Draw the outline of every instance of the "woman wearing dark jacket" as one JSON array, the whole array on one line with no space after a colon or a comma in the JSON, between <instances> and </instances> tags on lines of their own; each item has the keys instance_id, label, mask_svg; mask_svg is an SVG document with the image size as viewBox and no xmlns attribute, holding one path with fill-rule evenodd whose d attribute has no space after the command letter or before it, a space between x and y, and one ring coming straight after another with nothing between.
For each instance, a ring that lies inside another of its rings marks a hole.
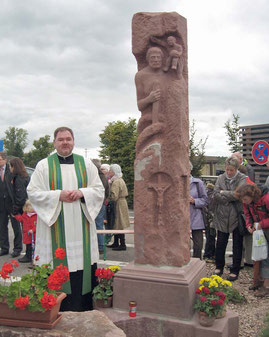
<instances>
[{"instance_id":1,"label":"woman wearing dark jacket","mask_svg":"<svg viewBox=\"0 0 269 337\"><path fill-rule=\"evenodd\" d=\"M23 207L27 199L27 195L26 188L28 184L30 179L23 162L20 158L12 158L9 163L9 167L11 175L11 180L9 185L8 190L12 204L10 207L10 213L14 215L21 214L23 213Z\"/></svg>"},{"instance_id":2,"label":"woman wearing dark jacket","mask_svg":"<svg viewBox=\"0 0 269 337\"><path fill-rule=\"evenodd\" d=\"M238 211L242 211L242 203L236 199L234 192L237 187L245 183L246 179L246 176L238 171L239 164L235 157L228 157L225 162L225 173L219 176L216 182L213 195L215 206L213 221L213 223L217 231L216 256L216 267L215 274L222 275L225 264L225 254L230 232L233 236L233 263L229 277L228 275L228 280L233 281L237 279L239 274L242 255L243 238L240 234L238 228Z\"/></svg>"}]
</instances>

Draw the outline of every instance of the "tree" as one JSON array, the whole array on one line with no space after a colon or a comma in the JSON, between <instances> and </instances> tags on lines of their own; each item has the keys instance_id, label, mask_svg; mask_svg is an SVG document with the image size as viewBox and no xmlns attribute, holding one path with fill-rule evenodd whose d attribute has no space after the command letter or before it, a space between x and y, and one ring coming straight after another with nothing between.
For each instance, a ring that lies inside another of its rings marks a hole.
<instances>
[{"instance_id":1,"label":"tree","mask_svg":"<svg viewBox=\"0 0 269 337\"><path fill-rule=\"evenodd\" d=\"M53 143L48 141L51 139L49 135L45 135L44 137L41 137L33 142L34 149L24 155L24 161L25 165L30 167L35 168L37 162L44 158L46 158L54 149Z\"/></svg>"},{"instance_id":2,"label":"tree","mask_svg":"<svg viewBox=\"0 0 269 337\"><path fill-rule=\"evenodd\" d=\"M205 160L205 147L208 137L208 135L205 140L201 139L196 143L195 136L197 131L195 128L195 121L193 120L189 130L190 134L189 145L189 152L190 160L193 166L192 173L193 176L198 177L201 175L201 171L206 161Z\"/></svg>"},{"instance_id":3,"label":"tree","mask_svg":"<svg viewBox=\"0 0 269 337\"><path fill-rule=\"evenodd\" d=\"M133 203L134 177L134 171L135 149L136 142L137 138L136 123L136 119L129 119L128 122L117 121L108 123L103 132L99 135L101 143L101 149L99 154L103 162L110 163L108 164L116 163L120 165L122 169L124 175L123 177L126 183L129 192L128 203L131 206Z\"/></svg>"},{"instance_id":4,"label":"tree","mask_svg":"<svg viewBox=\"0 0 269 337\"><path fill-rule=\"evenodd\" d=\"M240 119L239 115L237 115L233 114L233 118L231 122L230 118L225 124L224 127L226 130L226 132L225 132L228 138L228 140L226 141L228 145L230 150L232 153L237 152L242 150L242 146L240 140L240 132L239 119Z\"/></svg>"},{"instance_id":5,"label":"tree","mask_svg":"<svg viewBox=\"0 0 269 337\"><path fill-rule=\"evenodd\" d=\"M27 144L27 139L28 133L25 129L12 127L9 127L5 132L4 144L5 152L6 150L8 156L13 156L21 158L23 158L24 154L24 149L26 148Z\"/></svg>"}]
</instances>

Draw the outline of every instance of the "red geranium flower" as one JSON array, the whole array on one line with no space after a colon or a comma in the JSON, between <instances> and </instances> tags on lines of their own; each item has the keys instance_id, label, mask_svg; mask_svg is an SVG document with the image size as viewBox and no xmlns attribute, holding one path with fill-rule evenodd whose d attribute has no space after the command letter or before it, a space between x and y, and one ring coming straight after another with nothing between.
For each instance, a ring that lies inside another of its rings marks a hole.
<instances>
[{"instance_id":1,"label":"red geranium flower","mask_svg":"<svg viewBox=\"0 0 269 337\"><path fill-rule=\"evenodd\" d=\"M1 271L0 274L3 279L5 279L10 278L8 274L9 273L7 273L3 271Z\"/></svg>"},{"instance_id":2,"label":"red geranium flower","mask_svg":"<svg viewBox=\"0 0 269 337\"><path fill-rule=\"evenodd\" d=\"M216 306L217 304L218 303L214 300L211 300L211 304L212 306Z\"/></svg>"},{"instance_id":3,"label":"red geranium flower","mask_svg":"<svg viewBox=\"0 0 269 337\"><path fill-rule=\"evenodd\" d=\"M5 273L8 273L9 274L13 272L13 267L11 263L6 263L6 261L2 267L2 271Z\"/></svg>"},{"instance_id":4,"label":"red geranium flower","mask_svg":"<svg viewBox=\"0 0 269 337\"><path fill-rule=\"evenodd\" d=\"M40 258L38 254L36 257L35 255L35 261L38 261Z\"/></svg>"},{"instance_id":5,"label":"red geranium flower","mask_svg":"<svg viewBox=\"0 0 269 337\"><path fill-rule=\"evenodd\" d=\"M44 292L43 296L40 301L41 302L41 306L46 310L44 311L51 310L57 303L57 297L54 297L53 294L48 295L48 292Z\"/></svg>"},{"instance_id":6,"label":"red geranium flower","mask_svg":"<svg viewBox=\"0 0 269 337\"><path fill-rule=\"evenodd\" d=\"M196 294L200 294L201 292L201 291L198 287L195 292Z\"/></svg>"},{"instance_id":7,"label":"red geranium flower","mask_svg":"<svg viewBox=\"0 0 269 337\"><path fill-rule=\"evenodd\" d=\"M11 260L11 263L15 268L19 266L18 262L15 260Z\"/></svg>"},{"instance_id":8,"label":"red geranium flower","mask_svg":"<svg viewBox=\"0 0 269 337\"><path fill-rule=\"evenodd\" d=\"M200 297L200 301L203 302L207 301L207 298L205 296L201 296L203 297Z\"/></svg>"},{"instance_id":9,"label":"red geranium flower","mask_svg":"<svg viewBox=\"0 0 269 337\"><path fill-rule=\"evenodd\" d=\"M29 304L29 296L27 295L24 297L20 297L17 299L15 299L14 304L16 307L17 308L22 309L20 310L24 310Z\"/></svg>"},{"instance_id":10,"label":"red geranium flower","mask_svg":"<svg viewBox=\"0 0 269 337\"><path fill-rule=\"evenodd\" d=\"M58 258L62 260L64 259L66 254L65 255L65 250L61 248L57 248L55 251L55 257Z\"/></svg>"}]
</instances>

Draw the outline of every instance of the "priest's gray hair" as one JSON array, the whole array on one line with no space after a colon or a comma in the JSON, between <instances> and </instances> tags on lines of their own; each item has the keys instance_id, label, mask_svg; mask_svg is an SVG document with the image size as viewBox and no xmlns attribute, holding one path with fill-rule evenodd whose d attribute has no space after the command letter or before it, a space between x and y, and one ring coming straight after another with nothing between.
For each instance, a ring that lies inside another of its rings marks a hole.
<instances>
[{"instance_id":1,"label":"priest's gray hair","mask_svg":"<svg viewBox=\"0 0 269 337\"><path fill-rule=\"evenodd\" d=\"M122 177L122 173L121 168L118 164L113 164L111 165L110 166L110 171L111 169L114 173L116 177L120 178Z\"/></svg>"}]
</instances>

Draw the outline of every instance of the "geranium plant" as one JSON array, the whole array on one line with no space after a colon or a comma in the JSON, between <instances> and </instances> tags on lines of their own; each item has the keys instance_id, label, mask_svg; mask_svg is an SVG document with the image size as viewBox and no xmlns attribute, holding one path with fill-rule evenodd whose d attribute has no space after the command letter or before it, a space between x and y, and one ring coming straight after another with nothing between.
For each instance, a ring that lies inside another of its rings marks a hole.
<instances>
[{"instance_id":1,"label":"geranium plant","mask_svg":"<svg viewBox=\"0 0 269 337\"><path fill-rule=\"evenodd\" d=\"M201 279L199 283L200 287L196 289L197 299L194 308L197 311L206 313L209 317L213 316L215 317L223 312L224 306L227 301L227 293L230 286L231 288L231 282L224 280L220 277L216 275L213 275L209 278L206 277Z\"/></svg>"},{"instance_id":2,"label":"geranium plant","mask_svg":"<svg viewBox=\"0 0 269 337\"><path fill-rule=\"evenodd\" d=\"M0 272L1 279L0 292L0 301L6 301L9 308L15 309L17 308L23 310L27 308L29 311L36 312L44 312L51 309L56 305L57 301L56 291L62 289L62 285L69 280L69 272L66 266L61 263L54 269L51 268L51 264L44 264L41 266L34 266L31 274L24 274L19 280L10 276L10 275L18 265L17 260L13 260L9 263L4 263L4 264ZM65 252L62 248L55 249L55 259L65 259ZM40 258L36 255L35 259L36 261Z\"/></svg>"},{"instance_id":3,"label":"geranium plant","mask_svg":"<svg viewBox=\"0 0 269 337\"><path fill-rule=\"evenodd\" d=\"M97 278L98 284L93 290L93 299L96 300L104 300L105 305L108 301L108 298L112 296L113 294L113 284L112 286L114 276L117 271L119 270L117 266L113 266L115 267L103 268L97 268L95 274ZM113 268L114 268L115 272L113 272Z\"/></svg>"}]
</instances>

